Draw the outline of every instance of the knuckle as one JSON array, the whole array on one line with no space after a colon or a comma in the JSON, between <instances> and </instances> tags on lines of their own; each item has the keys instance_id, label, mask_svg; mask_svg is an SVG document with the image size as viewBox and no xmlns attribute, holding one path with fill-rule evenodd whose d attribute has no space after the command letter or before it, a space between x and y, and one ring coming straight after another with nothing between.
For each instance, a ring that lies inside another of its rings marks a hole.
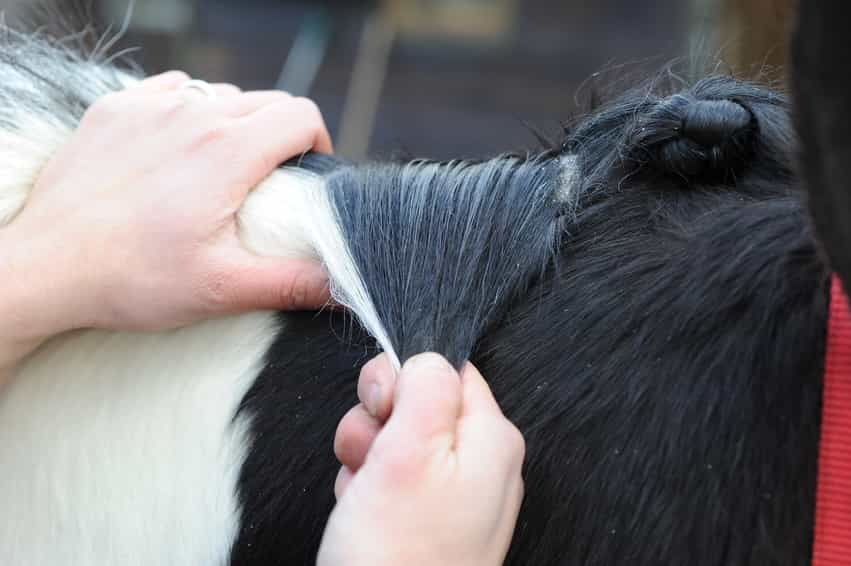
<instances>
[{"instance_id":1,"label":"knuckle","mask_svg":"<svg viewBox=\"0 0 851 566\"><path fill-rule=\"evenodd\" d=\"M212 148L219 148L225 151L229 151L233 142L233 133L231 128L226 124L220 121L216 120L197 128L190 149L194 150Z\"/></svg>"},{"instance_id":2,"label":"knuckle","mask_svg":"<svg viewBox=\"0 0 851 566\"><path fill-rule=\"evenodd\" d=\"M392 387L392 368L387 354L383 353L374 357L365 364L361 369L359 379L359 383L365 387L374 384L384 387Z\"/></svg>"},{"instance_id":3,"label":"knuckle","mask_svg":"<svg viewBox=\"0 0 851 566\"><path fill-rule=\"evenodd\" d=\"M315 127L322 123L322 114L317 104L311 99L304 97L295 97L293 100L300 105L302 113L313 122Z\"/></svg>"},{"instance_id":4,"label":"knuckle","mask_svg":"<svg viewBox=\"0 0 851 566\"><path fill-rule=\"evenodd\" d=\"M310 281L302 275L296 274L291 281L282 285L280 292L280 298L283 305L294 307L306 304L308 300L310 292Z\"/></svg>"},{"instance_id":5,"label":"knuckle","mask_svg":"<svg viewBox=\"0 0 851 566\"><path fill-rule=\"evenodd\" d=\"M82 121L90 123L100 123L112 121L121 111L123 106L122 101L121 92L115 91L104 95L96 99L87 110L84 114Z\"/></svg>"},{"instance_id":6,"label":"knuckle","mask_svg":"<svg viewBox=\"0 0 851 566\"><path fill-rule=\"evenodd\" d=\"M347 429L348 413L340 422L335 433L333 448L336 458L340 461L344 460L348 449L349 437L348 431Z\"/></svg>"},{"instance_id":7,"label":"knuckle","mask_svg":"<svg viewBox=\"0 0 851 566\"><path fill-rule=\"evenodd\" d=\"M154 78L160 78L176 83L182 82L190 80L189 74L179 70L170 70L163 73L157 77L151 77Z\"/></svg>"},{"instance_id":8,"label":"knuckle","mask_svg":"<svg viewBox=\"0 0 851 566\"><path fill-rule=\"evenodd\" d=\"M165 127L179 118L186 110L187 105L186 100L179 96L178 95L163 95L152 98L149 103L146 111L148 122L159 127Z\"/></svg>"},{"instance_id":9,"label":"knuckle","mask_svg":"<svg viewBox=\"0 0 851 566\"><path fill-rule=\"evenodd\" d=\"M226 96L239 94L242 92L240 88L233 84L229 83L217 83L213 85L213 86L216 91L219 95Z\"/></svg>"},{"instance_id":10,"label":"knuckle","mask_svg":"<svg viewBox=\"0 0 851 566\"><path fill-rule=\"evenodd\" d=\"M221 124L217 123L212 123L200 129L198 139L201 144L217 144L227 139L229 135L229 130Z\"/></svg>"}]
</instances>

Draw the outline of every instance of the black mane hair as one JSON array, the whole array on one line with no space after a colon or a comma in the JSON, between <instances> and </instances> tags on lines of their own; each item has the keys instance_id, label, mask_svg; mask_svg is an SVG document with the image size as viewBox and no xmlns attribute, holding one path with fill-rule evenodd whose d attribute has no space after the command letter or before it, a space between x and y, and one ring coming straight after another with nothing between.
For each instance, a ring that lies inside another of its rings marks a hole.
<instances>
[{"instance_id":1,"label":"black mane hair","mask_svg":"<svg viewBox=\"0 0 851 566\"><path fill-rule=\"evenodd\" d=\"M797 117L805 143L802 160L820 244L811 230L802 202L801 181L792 164L798 152L785 96L729 77L712 77L672 90L637 88L583 119L563 141L537 155L504 155L488 161L387 163L356 166L310 153L286 164L311 171L327 194L346 253L369 296L349 312L279 313L280 328L262 369L236 414L251 423L247 456L239 472L240 529L231 554L233 565L312 564L331 508L337 464L331 449L337 422L356 401L357 372L378 349L368 331L381 330L399 359L432 348L458 363L468 356L482 370L507 416L519 427L527 440L526 495L507 563L514 565L800 565L811 557L822 376L831 259L847 284L851 271L846 214L848 89L834 62L845 53L842 2L802 3L801 35L795 43ZM70 47L2 29L0 36L0 131L9 135L3 163L38 162L48 150L33 125L69 133L92 100L129 82L99 47L90 58ZM377 313L366 329L349 320L363 320L366 302ZM21 195L19 179L0 180Z\"/></svg>"},{"instance_id":2,"label":"black mane hair","mask_svg":"<svg viewBox=\"0 0 851 566\"><path fill-rule=\"evenodd\" d=\"M557 246L559 204L555 195L560 169L557 159L504 157L480 163L458 161L445 163L415 161L405 165L380 165L343 169L327 177L326 185L351 254L401 363L416 353L438 351L457 366L468 359L477 341L506 305L519 294L524 294L551 262Z\"/></svg>"},{"instance_id":3,"label":"black mane hair","mask_svg":"<svg viewBox=\"0 0 851 566\"><path fill-rule=\"evenodd\" d=\"M325 177L346 243L399 357L432 348L457 362L467 355L483 371L506 414L523 432L527 442L526 495L507 564L657 565L804 564L810 560L829 270L817 253L791 162L795 142L784 96L728 77L712 77L677 93L636 90L583 121L560 148L527 158L501 157L486 163L379 165L329 170ZM240 494L245 520L233 552L233 564L312 564L329 509L336 465L329 449L337 421L353 402L357 371L375 350L373 342L358 329L343 345L344 323L339 313L316 314L281 314L283 331L241 409L251 414L256 439L241 474Z\"/></svg>"}]
</instances>

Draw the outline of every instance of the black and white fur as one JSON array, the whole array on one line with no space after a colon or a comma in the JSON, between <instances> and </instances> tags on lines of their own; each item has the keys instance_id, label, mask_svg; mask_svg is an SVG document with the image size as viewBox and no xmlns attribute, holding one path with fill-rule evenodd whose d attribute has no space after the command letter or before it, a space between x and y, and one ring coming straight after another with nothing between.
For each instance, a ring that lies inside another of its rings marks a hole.
<instances>
[{"instance_id":1,"label":"black and white fur","mask_svg":"<svg viewBox=\"0 0 851 566\"><path fill-rule=\"evenodd\" d=\"M352 166L310 155L274 173L252 193L239 214L244 245L261 255L319 257L331 273L335 296L357 320L343 313L251 313L157 334L80 331L53 340L28 360L0 396L0 561L4 566L142 564L216 565L312 564L329 510L336 467L331 446L335 425L354 401L357 370L380 348L398 364L414 353L435 349L457 364L469 357L485 374L501 405L527 438L526 493L508 564L790 564L807 563L810 555L829 268L818 252L801 203L801 188L792 167L794 141L785 97L727 77L711 77L673 95L638 89L582 121L561 146L537 155L501 156L484 162L414 162ZM0 217L6 223L20 210L36 174L95 97L136 79L43 42L7 32L0 54Z\"/></svg>"}]
</instances>

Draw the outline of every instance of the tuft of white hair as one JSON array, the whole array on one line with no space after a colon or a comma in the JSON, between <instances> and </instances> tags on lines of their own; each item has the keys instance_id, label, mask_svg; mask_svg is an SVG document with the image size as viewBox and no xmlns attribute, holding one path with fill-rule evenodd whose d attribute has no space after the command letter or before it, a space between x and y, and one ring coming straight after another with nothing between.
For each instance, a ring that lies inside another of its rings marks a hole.
<instances>
[{"instance_id":1,"label":"tuft of white hair","mask_svg":"<svg viewBox=\"0 0 851 566\"><path fill-rule=\"evenodd\" d=\"M239 473L250 445L250 415L236 410L263 366L266 352L279 330L275 313L258 312L203 322L173 332L137 333L83 330L54 338L23 363L0 394L0 502L0 546L3 566L72 566L176 564L199 565L226 564L242 518L236 491ZM79 55L63 46L0 28L0 227L11 222L24 206L37 177L56 150L66 143L87 108L97 98L139 80L133 74ZM340 287L355 291L338 294L357 298L346 304L370 314L358 301L368 296L356 276L318 175L291 168L276 171L249 196L238 217L241 238L247 247L260 255L282 257L321 257Z\"/></svg>"},{"instance_id":2,"label":"tuft of white hair","mask_svg":"<svg viewBox=\"0 0 851 566\"><path fill-rule=\"evenodd\" d=\"M99 97L136 82L138 77L95 58L83 58L76 50L0 27L2 42L0 49L0 196L0 226L9 223L22 208L33 185L49 159L70 136L87 108ZM338 303L350 309L389 355L397 369L399 362L337 224L334 212L325 192L321 178L314 174L294 168L285 168L274 173L249 196L239 214L242 241L252 251L265 256L316 258L322 260L330 275L332 295Z\"/></svg>"}]
</instances>

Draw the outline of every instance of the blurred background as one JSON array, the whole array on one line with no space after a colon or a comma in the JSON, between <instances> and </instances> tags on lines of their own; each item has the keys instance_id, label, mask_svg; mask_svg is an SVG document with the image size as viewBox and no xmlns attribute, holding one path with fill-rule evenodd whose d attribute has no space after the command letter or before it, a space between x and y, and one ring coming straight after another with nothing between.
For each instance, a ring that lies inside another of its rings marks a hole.
<instances>
[{"instance_id":1,"label":"blurred background","mask_svg":"<svg viewBox=\"0 0 851 566\"><path fill-rule=\"evenodd\" d=\"M498 152L540 147L533 129L556 138L560 125L586 112L595 98L651 77L669 65L673 76L687 80L712 69L767 81L782 82L787 30L792 15L792 0L141 0L84 0L54 0L55 6L106 30L127 29L112 51L131 50L128 55L150 74L177 67L205 80L233 82L245 89L280 88L315 99L323 112L340 154L352 160L401 154L434 158L481 157ZM32 0L0 0L8 20L33 12Z\"/></svg>"}]
</instances>

